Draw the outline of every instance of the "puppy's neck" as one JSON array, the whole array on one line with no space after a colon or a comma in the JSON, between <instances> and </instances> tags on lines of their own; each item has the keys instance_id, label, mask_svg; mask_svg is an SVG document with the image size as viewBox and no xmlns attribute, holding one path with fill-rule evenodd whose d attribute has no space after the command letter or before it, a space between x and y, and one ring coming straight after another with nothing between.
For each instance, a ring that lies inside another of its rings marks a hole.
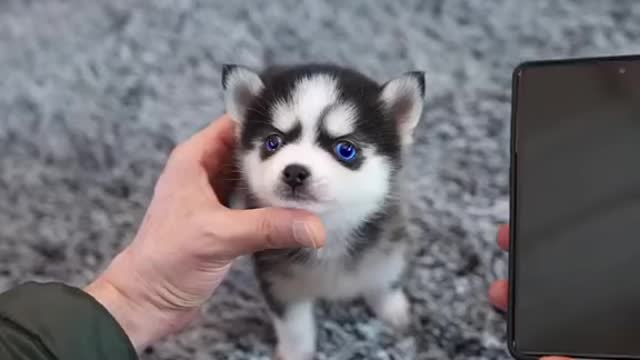
<instances>
[{"instance_id":1,"label":"puppy's neck","mask_svg":"<svg viewBox=\"0 0 640 360\"><path fill-rule=\"evenodd\" d=\"M377 206L369 202L361 204L352 204L348 206L332 208L333 209L315 213L321 220L325 228L326 234L326 240L325 244L322 248L315 251L315 256L317 260L325 261L336 260L349 256L352 247L357 236L356 232L371 216L378 212L383 208L383 203ZM244 191L236 191L229 206L232 208L241 209L256 208L270 206L269 204L263 204L248 192Z\"/></svg>"},{"instance_id":2,"label":"puppy's neck","mask_svg":"<svg viewBox=\"0 0 640 360\"><path fill-rule=\"evenodd\" d=\"M326 260L337 259L349 255L355 236L356 230L378 209L372 209L370 204L359 206L351 206L324 212L317 214L321 219L326 231L326 241L324 247L317 251L317 258Z\"/></svg>"}]
</instances>

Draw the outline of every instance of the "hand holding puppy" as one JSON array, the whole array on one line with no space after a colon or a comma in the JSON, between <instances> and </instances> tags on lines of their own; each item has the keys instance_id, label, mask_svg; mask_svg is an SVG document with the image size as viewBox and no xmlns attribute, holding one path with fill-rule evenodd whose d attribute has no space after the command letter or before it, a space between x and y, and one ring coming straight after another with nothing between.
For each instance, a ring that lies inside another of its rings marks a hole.
<instances>
[{"instance_id":1,"label":"hand holding puppy","mask_svg":"<svg viewBox=\"0 0 640 360\"><path fill-rule=\"evenodd\" d=\"M222 205L230 188L227 171L232 167L232 153L234 146L234 123L229 117L224 116L176 148L172 153L157 183L151 203L135 238L113 261L103 274L85 289L108 309L129 336L138 352L156 340L181 330L194 318L200 307L210 296L221 282L235 258L263 249L304 247L319 247L323 245L325 236L323 225L317 217L305 211L269 208L253 210L232 210Z\"/></svg>"}]
</instances>

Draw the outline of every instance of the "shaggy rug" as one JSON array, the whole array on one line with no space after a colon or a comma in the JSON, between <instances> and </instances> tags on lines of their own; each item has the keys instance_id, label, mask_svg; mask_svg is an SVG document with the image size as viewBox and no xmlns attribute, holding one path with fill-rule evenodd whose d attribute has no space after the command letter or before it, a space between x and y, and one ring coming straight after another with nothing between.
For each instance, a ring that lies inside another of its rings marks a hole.
<instances>
[{"instance_id":1,"label":"shaggy rug","mask_svg":"<svg viewBox=\"0 0 640 360\"><path fill-rule=\"evenodd\" d=\"M413 220L410 233L422 242L408 286L414 310L410 335L398 336L374 318L361 302L321 303L317 309L320 359L506 359L504 317L489 306L486 291L491 281L506 275L506 255L495 246L496 226L508 220L508 150L511 70L518 62L529 59L634 53L640 51L640 3L633 1L423 1L308 1L104 0L0 0L0 291L26 280L60 280L83 286L131 239L151 196L153 185L171 148L223 112L220 79L221 64L228 62L260 67L266 64L327 61L352 66L382 81L414 68L427 71L427 109L418 130L411 175ZM203 318L182 334L150 348L142 359L270 359L275 337L247 260L241 260L206 308Z\"/></svg>"}]
</instances>

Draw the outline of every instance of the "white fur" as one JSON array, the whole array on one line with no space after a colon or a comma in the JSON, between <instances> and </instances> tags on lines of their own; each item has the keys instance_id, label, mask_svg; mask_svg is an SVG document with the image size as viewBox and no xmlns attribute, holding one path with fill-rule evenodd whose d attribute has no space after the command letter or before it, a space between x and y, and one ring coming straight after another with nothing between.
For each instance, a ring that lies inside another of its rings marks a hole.
<instances>
[{"instance_id":1,"label":"white fur","mask_svg":"<svg viewBox=\"0 0 640 360\"><path fill-rule=\"evenodd\" d=\"M303 137L310 141L315 135L316 123L327 106L334 104L338 101L338 85L336 79L328 75L323 74L304 78L298 81L293 90L289 101L281 101L274 107L273 116L273 123L275 127L282 131L289 129L299 120L303 128Z\"/></svg>"},{"instance_id":2,"label":"white fur","mask_svg":"<svg viewBox=\"0 0 640 360\"><path fill-rule=\"evenodd\" d=\"M410 324L410 304L404 292L400 289L389 291L389 289L382 289L365 294L365 300L369 306L377 316L398 330L403 330Z\"/></svg>"},{"instance_id":3,"label":"white fur","mask_svg":"<svg viewBox=\"0 0 640 360\"><path fill-rule=\"evenodd\" d=\"M246 115L247 106L249 98L238 101L237 95L240 93L245 93L251 96L255 96L260 93L264 86L263 82L257 74L246 68L239 66L232 69L225 80L225 85L226 89L224 93L224 98L227 112L228 112L232 119L241 124L244 120Z\"/></svg>"},{"instance_id":4,"label":"white fur","mask_svg":"<svg viewBox=\"0 0 640 360\"><path fill-rule=\"evenodd\" d=\"M338 101L338 84L336 79L329 75L322 74L304 78L297 83L294 89L292 97L293 99L293 110L296 114L302 123L305 135L310 136L315 135L315 127L320 116L327 106L334 104Z\"/></svg>"},{"instance_id":5,"label":"white fur","mask_svg":"<svg viewBox=\"0 0 640 360\"><path fill-rule=\"evenodd\" d=\"M313 315L313 309L311 301L304 301L290 305L282 318L273 317L274 326L278 340L277 355L278 360L312 360L316 347L316 330Z\"/></svg>"},{"instance_id":6,"label":"white fur","mask_svg":"<svg viewBox=\"0 0 640 360\"><path fill-rule=\"evenodd\" d=\"M332 259L322 263L320 267L300 265L292 269L296 275L286 282L275 282L273 290L287 301L292 301L294 305L289 305L283 319L273 316L278 342L278 353L281 360L310 360L309 351L315 349L316 333L309 299L323 298L328 299L347 299L363 295L367 303L375 314L384 321L399 330L405 330L410 321L410 303L402 290L391 290L389 286L401 276L405 266L404 247L399 246L392 249L379 248L361 259L362 263L354 269L345 269L349 265L340 259Z\"/></svg>"},{"instance_id":7,"label":"white fur","mask_svg":"<svg viewBox=\"0 0 640 360\"><path fill-rule=\"evenodd\" d=\"M355 128L355 122L357 118L356 108L352 105L343 103L331 108L325 117L324 124L325 128L330 135L335 138L345 136L354 132Z\"/></svg>"},{"instance_id":8,"label":"white fur","mask_svg":"<svg viewBox=\"0 0 640 360\"><path fill-rule=\"evenodd\" d=\"M423 108L423 101L419 84L413 76L409 75L404 76L393 80L387 83L384 87L381 95L381 99L387 108L391 109L400 101L408 97L410 99L409 108L396 119L401 136L404 145L408 145L412 143L413 137L413 132L420 119Z\"/></svg>"},{"instance_id":9,"label":"white fur","mask_svg":"<svg viewBox=\"0 0 640 360\"><path fill-rule=\"evenodd\" d=\"M298 301L311 298L323 298L332 300L352 298L370 293L375 293L387 287L401 276L405 264L404 253L406 248L399 246L392 249L377 249L371 254L361 259L362 263L355 269L348 269L349 264L339 260L329 260L323 263L320 269L301 264L295 268L295 277L285 283L273 283L274 290L287 301Z\"/></svg>"},{"instance_id":10,"label":"white fur","mask_svg":"<svg viewBox=\"0 0 640 360\"><path fill-rule=\"evenodd\" d=\"M374 156L372 150L365 147L362 151L369 157L358 171L348 169L341 165L329 154L316 144L302 140L303 142L288 145L266 161L261 160L257 150L242 158L242 169L247 178L248 184L260 202L265 205L280 207L299 208L311 211L320 216L328 232L327 242L322 250L323 255L338 257L346 252L348 244L344 242L344 237L381 206L388 191L391 165L382 157ZM280 183L282 171L288 165L293 163L309 166L312 172L309 188L317 198L318 202L302 203L283 199L275 192Z\"/></svg>"},{"instance_id":11,"label":"white fur","mask_svg":"<svg viewBox=\"0 0 640 360\"><path fill-rule=\"evenodd\" d=\"M281 100L273 106L272 114L273 122L273 126L279 130L283 132L288 132L295 126L298 121L297 114L290 103Z\"/></svg>"},{"instance_id":12,"label":"white fur","mask_svg":"<svg viewBox=\"0 0 640 360\"><path fill-rule=\"evenodd\" d=\"M316 130L323 111L328 107L333 106L324 125L330 127L326 130L335 133L352 132L355 110L348 104L336 104L338 91L336 80L329 76L321 75L302 79L294 89L290 102L282 101L276 105L273 114L274 125L282 131L289 129L299 120L302 125L302 136L298 141L285 146L275 154L266 160L261 160L258 149L262 146L261 139L256 145L256 149L241 159L241 168L251 190L264 206L273 206L305 209L314 212L321 217L328 232L327 243L320 252L320 257L338 257L345 254L349 244L343 240L357 226L381 206L389 189L391 166L386 159L375 154L374 149L363 146L360 156L368 157L359 170L354 171L343 166L330 154L316 143ZM275 191L281 182L281 173L286 166L294 163L307 166L311 171L309 188L318 201L302 203L283 199Z\"/></svg>"},{"instance_id":13,"label":"white fur","mask_svg":"<svg viewBox=\"0 0 640 360\"><path fill-rule=\"evenodd\" d=\"M239 166L248 186L260 205L306 209L320 216L327 232L327 241L312 263L291 264L292 277L271 283L271 291L278 294L278 299L288 304L282 317L273 316L278 341L277 356L282 360L311 360L315 351L316 332L312 310L312 301L317 298L340 299L364 296L368 304L377 315L392 325L401 328L409 322L409 301L401 290L392 290L390 285L400 277L405 267L406 243L400 242L370 248L367 254L358 258L357 266L345 261L355 229L381 208L390 192L392 164L365 144L360 144L360 155L367 158L357 170L348 169L316 143L318 122L324 114L323 128L335 138L354 133L358 115L354 106L340 101L337 80L330 75L315 75L299 80L288 98L279 100L271 109L273 124L279 131L288 132L299 122L302 126L302 136L293 143L289 143L265 160L261 159L260 152L264 139L257 139L255 149L242 155ZM403 77L386 84L380 96L384 105L393 110L399 100L409 106L398 121L404 145L410 143L412 132L420 117L422 107L419 85L413 77ZM283 169L292 163L309 167L311 174L307 187L317 200L312 202L301 202L283 199L278 192ZM383 237L388 237L391 229L385 229ZM412 101L406 102L408 95Z\"/></svg>"}]
</instances>

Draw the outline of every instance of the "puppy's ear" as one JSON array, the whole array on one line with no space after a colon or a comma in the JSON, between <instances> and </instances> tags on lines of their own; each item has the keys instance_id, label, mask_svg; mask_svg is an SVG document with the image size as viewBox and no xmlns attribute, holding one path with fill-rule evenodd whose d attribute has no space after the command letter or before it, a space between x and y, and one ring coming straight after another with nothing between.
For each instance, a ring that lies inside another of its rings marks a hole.
<instances>
[{"instance_id":1,"label":"puppy's ear","mask_svg":"<svg viewBox=\"0 0 640 360\"><path fill-rule=\"evenodd\" d=\"M246 112L252 101L260 92L265 87L259 75L255 72L246 67L238 65L224 64L222 70L222 84L224 92L224 100L227 113L239 124L243 124L246 119Z\"/></svg>"},{"instance_id":2,"label":"puppy's ear","mask_svg":"<svg viewBox=\"0 0 640 360\"><path fill-rule=\"evenodd\" d=\"M424 72L415 71L413 72L408 72L397 78L387 82L382 87L380 95L380 99L386 112L395 123L398 128L401 138L402 143L405 145L411 144L413 139L413 132L420 119L422 114L425 92L425 76Z\"/></svg>"}]
</instances>

